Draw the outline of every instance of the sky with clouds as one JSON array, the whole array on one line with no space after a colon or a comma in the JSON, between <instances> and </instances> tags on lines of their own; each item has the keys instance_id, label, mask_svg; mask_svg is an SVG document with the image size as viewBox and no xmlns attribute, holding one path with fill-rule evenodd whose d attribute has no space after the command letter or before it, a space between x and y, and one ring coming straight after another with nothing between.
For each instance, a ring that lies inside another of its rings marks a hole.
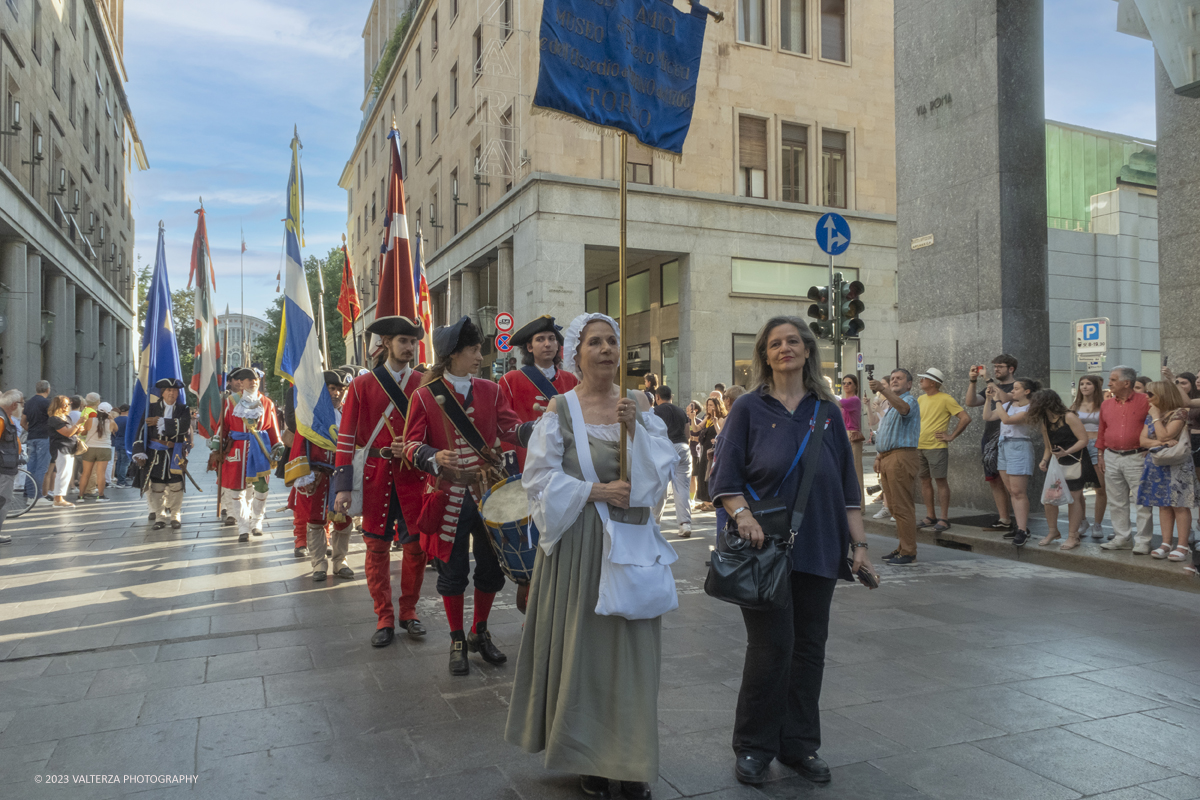
<instances>
[{"instance_id":1,"label":"sky with clouds","mask_svg":"<svg viewBox=\"0 0 1200 800\"><path fill-rule=\"evenodd\" d=\"M306 199L306 254L322 255L340 244L346 221L346 195L337 182L358 132L363 94L362 31L371 0L126 0L124 49L130 101L151 169L134 175L131 191L137 228L136 249L144 261L153 262L158 220L165 222L168 266L172 288L185 287L199 196L204 198L210 243L217 274L218 311L239 309L239 225L245 229L245 309L259 316L275 296L275 276L280 266L290 141L294 124L302 140ZM1149 138L1155 136L1153 59L1151 43L1115 33L1116 4L1110 0L1045 0L1046 114L1051 119Z\"/></svg>"}]
</instances>

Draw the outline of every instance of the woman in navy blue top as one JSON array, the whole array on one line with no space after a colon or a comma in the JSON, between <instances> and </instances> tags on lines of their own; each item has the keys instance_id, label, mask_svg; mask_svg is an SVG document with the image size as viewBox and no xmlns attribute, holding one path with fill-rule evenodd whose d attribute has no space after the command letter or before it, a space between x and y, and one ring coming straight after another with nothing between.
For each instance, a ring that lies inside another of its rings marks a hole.
<instances>
[{"instance_id":1,"label":"woman in navy blue top","mask_svg":"<svg viewBox=\"0 0 1200 800\"><path fill-rule=\"evenodd\" d=\"M867 558L857 471L839 406L822 377L818 343L802 319L778 316L768 321L756 338L753 359L756 388L739 399L727 418L712 478L712 495L736 523L739 536L760 547L765 536L747 506L747 499L778 496L787 500L789 518L803 471L801 465L789 471L809 431L824 417L825 429L804 517L792 549L791 604L780 610L759 611L742 609L749 640L737 708L733 740L738 780L753 784L765 781L770 761L777 758L813 781L828 782L830 769L817 754L820 744L819 702L831 601L837 579L853 579L845 558L853 551L853 572L862 567L874 572Z\"/></svg>"}]
</instances>

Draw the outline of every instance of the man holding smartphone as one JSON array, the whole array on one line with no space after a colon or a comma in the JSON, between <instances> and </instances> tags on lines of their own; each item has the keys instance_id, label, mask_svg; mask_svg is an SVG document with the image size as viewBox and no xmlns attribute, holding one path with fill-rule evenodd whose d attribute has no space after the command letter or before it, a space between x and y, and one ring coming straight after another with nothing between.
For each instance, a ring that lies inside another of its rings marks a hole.
<instances>
[{"instance_id":1,"label":"man holding smartphone","mask_svg":"<svg viewBox=\"0 0 1200 800\"><path fill-rule=\"evenodd\" d=\"M997 464L1000 429L1000 420L985 422L981 446L984 479L988 482L998 514L997 520L983 529L1005 532L1005 538L1012 538L1015 533L1015 525L1010 511L1011 503L1009 495L999 475ZM986 383L995 385L997 390L994 399L989 401L985 394L985 387L976 388L979 379L985 377L985 371L981 365L971 367L969 375L969 385L963 404L967 408L983 406L986 402L1001 403L1010 402L1018 361L1011 355L1002 354L992 360L992 378L987 378Z\"/></svg>"}]
</instances>

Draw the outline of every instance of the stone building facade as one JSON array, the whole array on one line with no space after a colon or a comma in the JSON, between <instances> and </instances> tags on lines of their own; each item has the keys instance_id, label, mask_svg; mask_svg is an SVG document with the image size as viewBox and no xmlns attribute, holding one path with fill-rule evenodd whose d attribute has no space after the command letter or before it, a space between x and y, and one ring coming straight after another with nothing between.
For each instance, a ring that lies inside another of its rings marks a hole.
<instances>
[{"instance_id":1,"label":"stone building facade","mask_svg":"<svg viewBox=\"0 0 1200 800\"><path fill-rule=\"evenodd\" d=\"M808 287L828 282L828 260L815 244L815 220L832 207L849 218L854 242L836 266L866 284L865 333L844 352L849 365L859 348L878 370L890 369L896 358L895 155L891 4L880 0L846 3L839 0L742 0L724 23L708 25L691 128L680 163L658 158L632 141L629 150L629 314L623 339L631 373L660 372L679 397L704 397L715 382L745 382L752 338L769 315L805 315ZM588 308L615 314L616 249L618 242L618 141L560 119L530 114L538 67L539 2L518 0L375 0L364 29L364 96L361 129L340 181L348 196L348 245L370 317L375 299L390 127L395 118L404 162L410 235L421 229L437 323L470 312L490 331L496 310L513 311L519 323L544 312L568 319Z\"/></svg>"},{"instance_id":2,"label":"stone building facade","mask_svg":"<svg viewBox=\"0 0 1200 800\"><path fill-rule=\"evenodd\" d=\"M269 326L267 321L253 316L227 312L219 317L216 330L217 340L222 350L224 366L228 369L250 364L256 342L261 337L267 334Z\"/></svg>"},{"instance_id":3,"label":"stone building facade","mask_svg":"<svg viewBox=\"0 0 1200 800\"><path fill-rule=\"evenodd\" d=\"M112 403L128 399L137 360L136 283L132 258L134 223L127 186L131 170L148 168L123 86L126 79L122 55L123 9L122 0L7 0L0 9L0 308L0 344L3 348L0 387L21 389L28 397L38 379L49 379L54 394L80 394L95 390Z\"/></svg>"}]
</instances>

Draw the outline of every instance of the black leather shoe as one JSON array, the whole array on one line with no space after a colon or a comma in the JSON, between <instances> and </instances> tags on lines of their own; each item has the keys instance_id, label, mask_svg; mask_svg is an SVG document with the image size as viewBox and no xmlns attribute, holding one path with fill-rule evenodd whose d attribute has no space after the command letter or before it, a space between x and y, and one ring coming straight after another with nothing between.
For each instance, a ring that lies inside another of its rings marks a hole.
<instances>
[{"instance_id":1,"label":"black leather shoe","mask_svg":"<svg viewBox=\"0 0 1200 800\"><path fill-rule=\"evenodd\" d=\"M373 635L370 642L373 647L385 647L392 643L394 636L394 628L379 628Z\"/></svg>"},{"instance_id":2,"label":"black leather shoe","mask_svg":"<svg viewBox=\"0 0 1200 800\"><path fill-rule=\"evenodd\" d=\"M415 619L411 620L399 620L399 627L404 628L410 637L422 637L426 635L426 629L423 625L420 620Z\"/></svg>"},{"instance_id":3,"label":"black leather shoe","mask_svg":"<svg viewBox=\"0 0 1200 800\"><path fill-rule=\"evenodd\" d=\"M352 569L346 566L339 569L335 574L338 577L344 579L351 579L355 577L355 574Z\"/></svg>"},{"instance_id":4,"label":"black leather shoe","mask_svg":"<svg viewBox=\"0 0 1200 800\"><path fill-rule=\"evenodd\" d=\"M321 571L314 571L312 575L312 580L315 582L322 582L326 580L327 576L327 572L323 570Z\"/></svg>"},{"instance_id":5,"label":"black leather shoe","mask_svg":"<svg viewBox=\"0 0 1200 800\"><path fill-rule=\"evenodd\" d=\"M307 553L306 548L302 547L298 547L294 549L294 558L302 558L306 557Z\"/></svg>"},{"instance_id":6,"label":"black leather shoe","mask_svg":"<svg viewBox=\"0 0 1200 800\"><path fill-rule=\"evenodd\" d=\"M148 514L148 521L150 522L154 522L156 518L156 514L152 512Z\"/></svg>"},{"instance_id":7,"label":"black leather shoe","mask_svg":"<svg viewBox=\"0 0 1200 800\"><path fill-rule=\"evenodd\" d=\"M255 536L262 536L264 532L260 529L253 529L251 533Z\"/></svg>"},{"instance_id":8,"label":"black leather shoe","mask_svg":"<svg viewBox=\"0 0 1200 800\"><path fill-rule=\"evenodd\" d=\"M764 783L767 777L769 763L762 759L749 756L739 756L736 761L735 768L735 775L738 781L742 783L756 785Z\"/></svg>"},{"instance_id":9,"label":"black leather shoe","mask_svg":"<svg viewBox=\"0 0 1200 800\"><path fill-rule=\"evenodd\" d=\"M803 756L795 760L780 760L806 778L815 783L828 783L831 779L831 772L827 763L815 753Z\"/></svg>"},{"instance_id":10,"label":"black leather shoe","mask_svg":"<svg viewBox=\"0 0 1200 800\"><path fill-rule=\"evenodd\" d=\"M243 533L238 536L237 542L249 542L249 533Z\"/></svg>"},{"instance_id":11,"label":"black leather shoe","mask_svg":"<svg viewBox=\"0 0 1200 800\"><path fill-rule=\"evenodd\" d=\"M333 556L333 552L332 548L327 548L326 552L326 556L331 558Z\"/></svg>"},{"instance_id":12,"label":"black leather shoe","mask_svg":"<svg viewBox=\"0 0 1200 800\"><path fill-rule=\"evenodd\" d=\"M609 785L609 779L600 776L582 775L580 778L581 789L585 796L596 798L610 798L611 796Z\"/></svg>"},{"instance_id":13,"label":"black leather shoe","mask_svg":"<svg viewBox=\"0 0 1200 800\"><path fill-rule=\"evenodd\" d=\"M181 529L181 521L176 520L172 520L169 526L173 529Z\"/></svg>"},{"instance_id":14,"label":"black leather shoe","mask_svg":"<svg viewBox=\"0 0 1200 800\"><path fill-rule=\"evenodd\" d=\"M449 661L449 671L452 676L465 676L469 674L469 663L467 657L467 643L462 631L451 632L452 644Z\"/></svg>"},{"instance_id":15,"label":"black leather shoe","mask_svg":"<svg viewBox=\"0 0 1200 800\"><path fill-rule=\"evenodd\" d=\"M158 530L166 528L167 524L165 521L160 520L155 522L153 526L153 530Z\"/></svg>"},{"instance_id":16,"label":"black leather shoe","mask_svg":"<svg viewBox=\"0 0 1200 800\"><path fill-rule=\"evenodd\" d=\"M649 800L652 796L649 784L644 782L621 781L621 791L623 795L631 800Z\"/></svg>"},{"instance_id":17,"label":"black leather shoe","mask_svg":"<svg viewBox=\"0 0 1200 800\"><path fill-rule=\"evenodd\" d=\"M478 652L486 662L496 665L507 663L507 656L493 644L489 633L486 628L486 623L481 622L477 626L480 631L468 633L466 638L468 647L471 652Z\"/></svg>"},{"instance_id":18,"label":"black leather shoe","mask_svg":"<svg viewBox=\"0 0 1200 800\"><path fill-rule=\"evenodd\" d=\"M228 527L232 527L236 525L236 519L231 516L226 516L223 522L223 526Z\"/></svg>"}]
</instances>

